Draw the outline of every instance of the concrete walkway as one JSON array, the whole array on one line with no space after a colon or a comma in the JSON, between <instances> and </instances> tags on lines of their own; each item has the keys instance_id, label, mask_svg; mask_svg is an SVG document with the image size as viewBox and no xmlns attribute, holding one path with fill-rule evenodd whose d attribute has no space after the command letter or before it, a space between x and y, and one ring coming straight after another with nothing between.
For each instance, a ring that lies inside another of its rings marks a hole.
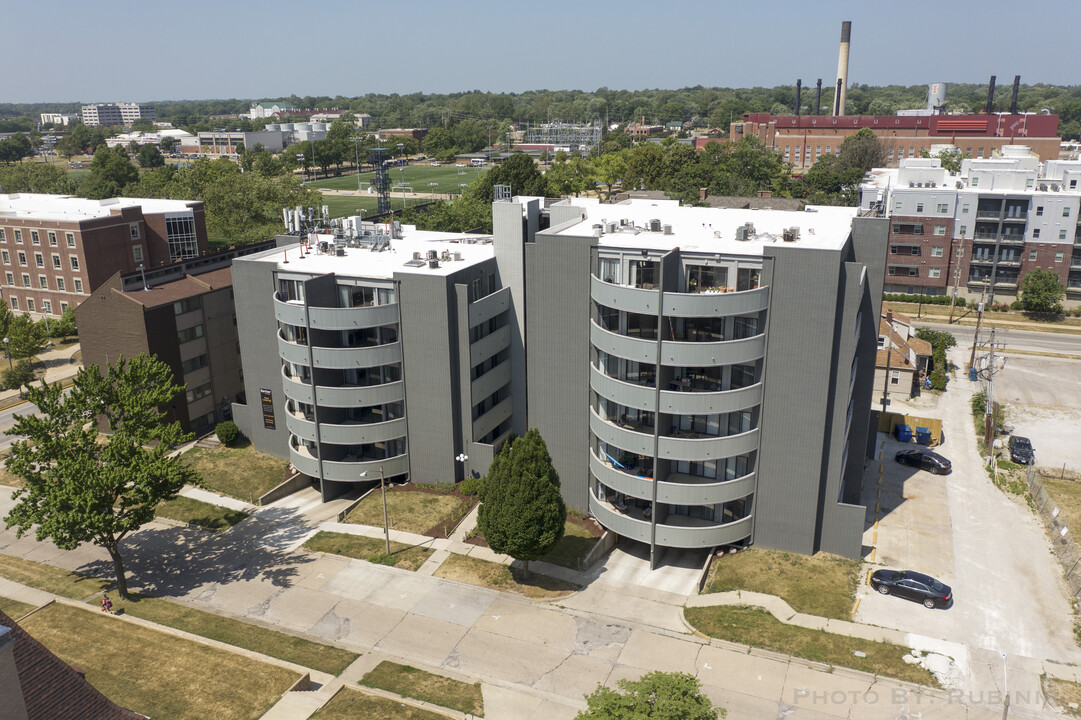
<instances>
[{"instance_id":1,"label":"concrete walkway","mask_svg":"<svg viewBox=\"0 0 1081 720\"><path fill-rule=\"evenodd\" d=\"M79 343L64 345L56 345L37 355L37 359L41 361L46 367L44 380L49 383L67 380L75 376L82 366L71 361L73 356L80 350ZM0 410L15 406L24 402L18 389L0 391Z\"/></svg>"}]
</instances>

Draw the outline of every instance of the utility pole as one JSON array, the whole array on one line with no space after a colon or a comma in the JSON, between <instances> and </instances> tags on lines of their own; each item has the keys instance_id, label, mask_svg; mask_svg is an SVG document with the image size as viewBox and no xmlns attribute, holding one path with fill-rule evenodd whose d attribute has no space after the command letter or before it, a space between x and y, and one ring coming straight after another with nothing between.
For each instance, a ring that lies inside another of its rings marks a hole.
<instances>
[{"instance_id":1,"label":"utility pole","mask_svg":"<svg viewBox=\"0 0 1081 720\"><path fill-rule=\"evenodd\" d=\"M985 304L988 281L981 293L981 299L978 305L978 314L977 325L975 331L969 365L970 368L974 367L975 356L976 348L978 344L979 336Z\"/></svg>"},{"instance_id":2,"label":"utility pole","mask_svg":"<svg viewBox=\"0 0 1081 720\"><path fill-rule=\"evenodd\" d=\"M887 354L887 362L881 401L882 409L882 413L886 414L889 403L888 392L890 380L892 351L893 319L892 309L887 309L887 320L888 330L886 338Z\"/></svg>"},{"instance_id":3,"label":"utility pole","mask_svg":"<svg viewBox=\"0 0 1081 720\"><path fill-rule=\"evenodd\" d=\"M961 270L961 262L964 252L963 244L959 244L957 252L957 264L954 270L954 277L955 279L952 298L951 300L948 324L952 324L954 315L955 304L957 299L959 279Z\"/></svg>"},{"instance_id":4,"label":"utility pole","mask_svg":"<svg viewBox=\"0 0 1081 720\"><path fill-rule=\"evenodd\" d=\"M994 434L994 391L993 386L994 364L994 350L995 328L992 328L990 337L987 373L987 381L985 411L985 442L991 455L993 467L997 473L993 444Z\"/></svg>"}]
</instances>

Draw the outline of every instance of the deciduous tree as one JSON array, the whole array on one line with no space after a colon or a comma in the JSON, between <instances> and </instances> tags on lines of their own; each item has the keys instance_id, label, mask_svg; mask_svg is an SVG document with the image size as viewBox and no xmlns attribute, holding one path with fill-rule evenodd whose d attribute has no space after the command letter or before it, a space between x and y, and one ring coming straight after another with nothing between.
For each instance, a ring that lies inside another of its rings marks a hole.
<instances>
[{"instance_id":1,"label":"deciduous tree","mask_svg":"<svg viewBox=\"0 0 1081 720\"><path fill-rule=\"evenodd\" d=\"M835 167L840 171L856 168L864 172L876 167L882 167L885 162L885 152L881 143L878 138L871 129L865 127L845 139L840 146Z\"/></svg>"},{"instance_id":2,"label":"deciduous tree","mask_svg":"<svg viewBox=\"0 0 1081 720\"><path fill-rule=\"evenodd\" d=\"M163 408L185 389L173 381L172 371L167 364L143 354L127 361L120 359L103 374L93 365L78 372L68 394L57 383L27 388L27 398L41 410L38 415L16 416L16 424L6 433L24 438L13 445L5 467L25 483L12 495L16 503L6 518L7 527L16 527L19 538L32 529L38 540L50 540L62 549L71 550L88 541L103 547L111 556L120 595L127 598L127 582L120 545L124 538L153 519L158 503L176 497L185 484L198 482L198 476L177 457L169 457L177 445L189 439L176 422L165 424ZM110 436L107 443L99 440L98 418L106 422Z\"/></svg>"},{"instance_id":3,"label":"deciduous tree","mask_svg":"<svg viewBox=\"0 0 1081 720\"><path fill-rule=\"evenodd\" d=\"M651 718L662 720L715 720L726 717L727 711L723 708L715 708L709 698L701 693L699 680L689 673L653 671L636 680L621 679L617 684L617 690L599 685L594 692L586 696L587 710L578 714L576 720L637 720Z\"/></svg>"},{"instance_id":4,"label":"deciduous tree","mask_svg":"<svg viewBox=\"0 0 1081 720\"><path fill-rule=\"evenodd\" d=\"M1033 312L1051 312L1060 310L1060 303L1065 294L1065 289L1058 275L1053 270L1035 269L1025 274L1022 282L1021 293L1021 301L1023 310Z\"/></svg>"}]
</instances>

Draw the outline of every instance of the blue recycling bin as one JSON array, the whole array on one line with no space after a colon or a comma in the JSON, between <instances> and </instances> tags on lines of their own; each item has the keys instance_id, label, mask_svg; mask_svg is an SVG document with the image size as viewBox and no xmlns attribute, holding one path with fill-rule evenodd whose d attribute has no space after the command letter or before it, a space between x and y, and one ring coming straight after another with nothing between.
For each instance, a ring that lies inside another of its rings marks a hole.
<instances>
[{"instance_id":1,"label":"blue recycling bin","mask_svg":"<svg viewBox=\"0 0 1081 720\"><path fill-rule=\"evenodd\" d=\"M915 435L916 443L922 445L930 445L931 441L931 432L929 428L921 427L917 427Z\"/></svg>"},{"instance_id":2,"label":"blue recycling bin","mask_svg":"<svg viewBox=\"0 0 1081 720\"><path fill-rule=\"evenodd\" d=\"M969 372L969 377L970 381L977 381L978 377L977 369L974 367L970 367Z\"/></svg>"},{"instance_id":3,"label":"blue recycling bin","mask_svg":"<svg viewBox=\"0 0 1081 720\"><path fill-rule=\"evenodd\" d=\"M912 439L912 428L906 424L900 424L895 427L894 433L897 440L901 442L910 442Z\"/></svg>"}]
</instances>

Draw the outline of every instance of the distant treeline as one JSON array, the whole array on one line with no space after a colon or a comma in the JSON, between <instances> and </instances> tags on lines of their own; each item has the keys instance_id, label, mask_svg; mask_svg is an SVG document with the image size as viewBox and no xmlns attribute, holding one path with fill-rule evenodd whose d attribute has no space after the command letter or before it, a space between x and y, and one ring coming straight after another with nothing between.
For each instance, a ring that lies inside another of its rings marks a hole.
<instances>
[{"instance_id":1,"label":"distant treeline","mask_svg":"<svg viewBox=\"0 0 1081 720\"><path fill-rule=\"evenodd\" d=\"M359 97L295 96L266 99L302 108L338 108L372 115L376 127L419 127L452 126L465 119L494 123L503 121L540 123L557 120L577 123L608 119L613 122L645 121L649 123L690 122L695 126L724 128L747 112L793 113L795 109L795 84L767 88L706 88L701 86L674 90L611 90L603 87L593 92L540 90L521 93L487 93L478 91L446 94L370 94ZM1049 111L1060 115L1062 137L1077 138L1081 132L1081 86L1020 85L1018 107L1025 112ZM847 94L847 114L893 114L898 110L925 107L928 85L898 86L852 85ZM208 116L247 113L252 100L222 100L176 101L155 102L159 119L180 126L195 126L207 122ZM953 83L948 85L947 106L949 112L980 112L986 107L987 84ZM41 112L79 112L79 103L0 103L0 133L6 120L24 116L36 121ZM997 87L993 110L1000 113L1009 109L1012 86L1005 82ZM802 113L814 113L814 78L803 78ZM833 103L832 81L823 86L821 102L824 113Z\"/></svg>"}]
</instances>

